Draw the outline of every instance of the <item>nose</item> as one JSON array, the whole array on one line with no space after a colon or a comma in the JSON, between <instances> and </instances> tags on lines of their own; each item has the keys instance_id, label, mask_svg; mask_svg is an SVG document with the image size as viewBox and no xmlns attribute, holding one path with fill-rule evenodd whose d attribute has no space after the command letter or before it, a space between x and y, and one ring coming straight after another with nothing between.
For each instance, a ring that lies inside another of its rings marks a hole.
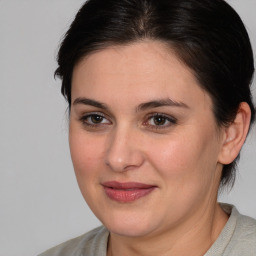
<instances>
[{"instance_id":1,"label":"nose","mask_svg":"<svg viewBox=\"0 0 256 256\"><path fill-rule=\"evenodd\" d=\"M105 161L106 165L110 167L113 171L120 172L131 170L139 167L144 163L144 158L143 151L140 146L142 142L141 137L137 132L130 129L121 128L114 131L109 138L108 143L107 151L105 155Z\"/></svg>"}]
</instances>

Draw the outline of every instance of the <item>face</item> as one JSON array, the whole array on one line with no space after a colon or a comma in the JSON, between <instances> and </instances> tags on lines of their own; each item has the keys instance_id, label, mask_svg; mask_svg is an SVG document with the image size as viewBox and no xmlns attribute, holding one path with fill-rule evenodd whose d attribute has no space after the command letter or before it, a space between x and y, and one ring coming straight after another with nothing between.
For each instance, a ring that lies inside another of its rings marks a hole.
<instances>
[{"instance_id":1,"label":"face","mask_svg":"<svg viewBox=\"0 0 256 256\"><path fill-rule=\"evenodd\" d=\"M210 206L215 204L219 180L222 167L218 160L221 147L220 132L216 125L212 110L212 102L208 94L200 88L198 83L193 74L176 56L172 51L159 42L148 41L128 45L111 47L91 54L78 63L73 72L72 89L72 102L70 116L70 149L76 175L80 189L86 201L94 213L110 231L116 234L133 237L152 235L177 226L190 221L194 223L195 219L200 217Z\"/></svg>"}]
</instances>

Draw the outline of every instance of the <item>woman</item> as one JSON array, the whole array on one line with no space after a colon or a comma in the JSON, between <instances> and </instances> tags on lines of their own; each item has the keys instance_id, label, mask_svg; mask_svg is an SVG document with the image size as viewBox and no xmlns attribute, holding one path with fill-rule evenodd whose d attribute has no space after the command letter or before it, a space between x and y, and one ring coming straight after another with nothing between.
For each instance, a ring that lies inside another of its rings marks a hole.
<instances>
[{"instance_id":1,"label":"woman","mask_svg":"<svg viewBox=\"0 0 256 256\"><path fill-rule=\"evenodd\" d=\"M55 255L92 255L96 256L135 255L205 255L209 256L226 255L256 255L256 220L240 215L234 206L217 203L218 190L234 182L236 161L255 116L255 110L251 98L250 85L254 71L252 50L247 33L241 20L235 11L224 0L88 0L80 10L65 37L59 50L57 75L62 79L62 92L69 104L70 121L70 147L73 164L80 189L86 201L103 226L45 252L42 256Z\"/></svg>"}]
</instances>

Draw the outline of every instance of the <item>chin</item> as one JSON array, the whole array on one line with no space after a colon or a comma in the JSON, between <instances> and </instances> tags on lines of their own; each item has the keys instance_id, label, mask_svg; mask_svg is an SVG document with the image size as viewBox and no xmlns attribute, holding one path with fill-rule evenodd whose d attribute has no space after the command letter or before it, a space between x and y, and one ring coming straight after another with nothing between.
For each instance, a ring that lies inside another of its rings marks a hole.
<instances>
[{"instance_id":1,"label":"chin","mask_svg":"<svg viewBox=\"0 0 256 256\"><path fill-rule=\"evenodd\" d=\"M141 217L137 215L132 216L132 214L128 215L129 216L118 217L114 217L114 214L109 220L103 221L103 223L111 233L113 233L117 235L131 237L140 237L145 236L154 231L155 229L153 221L152 219L150 222L150 218L146 218L145 216Z\"/></svg>"},{"instance_id":2,"label":"chin","mask_svg":"<svg viewBox=\"0 0 256 256\"><path fill-rule=\"evenodd\" d=\"M130 226L132 225L126 226L114 226L110 225L112 226L107 227L110 232L117 235L121 236L130 237L143 237L151 233L152 231L147 227L135 225L136 226Z\"/></svg>"}]
</instances>

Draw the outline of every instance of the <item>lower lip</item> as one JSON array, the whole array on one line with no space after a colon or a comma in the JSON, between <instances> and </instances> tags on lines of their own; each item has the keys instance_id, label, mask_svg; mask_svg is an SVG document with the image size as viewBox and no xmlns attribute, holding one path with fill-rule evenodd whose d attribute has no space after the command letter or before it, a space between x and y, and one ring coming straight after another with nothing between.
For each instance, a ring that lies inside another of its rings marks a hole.
<instances>
[{"instance_id":1,"label":"lower lip","mask_svg":"<svg viewBox=\"0 0 256 256\"><path fill-rule=\"evenodd\" d=\"M142 189L137 188L128 190L120 189L116 189L108 187L104 187L105 192L108 197L113 200L119 202L132 202L137 200L151 193L155 188L155 187L146 188Z\"/></svg>"}]
</instances>

